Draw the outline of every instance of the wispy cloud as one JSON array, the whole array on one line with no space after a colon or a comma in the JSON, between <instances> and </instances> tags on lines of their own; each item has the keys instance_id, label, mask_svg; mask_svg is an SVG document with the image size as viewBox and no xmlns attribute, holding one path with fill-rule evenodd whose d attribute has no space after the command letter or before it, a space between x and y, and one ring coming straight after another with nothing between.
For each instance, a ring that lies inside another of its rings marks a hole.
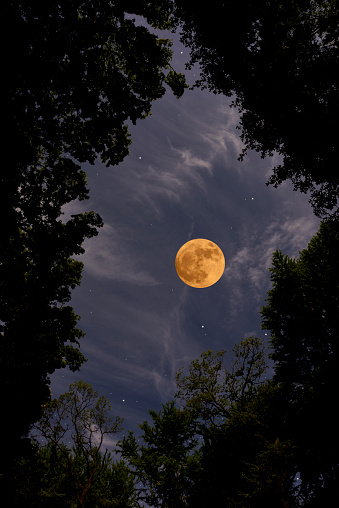
<instances>
[{"instance_id":1,"label":"wispy cloud","mask_svg":"<svg viewBox=\"0 0 339 508\"><path fill-rule=\"evenodd\" d=\"M159 283L152 274L146 272L139 267L138 258L138 253L128 247L126 238L128 235L115 226L106 223L99 233L97 237L84 242L85 254L79 258L86 263L86 271L92 275L98 277L146 286L151 286L159 284Z\"/></svg>"},{"instance_id":2,"label":"wispy cloud","mask_svg":"<svg viewBox=\"0 0 339 508\"><path fill-rule=\"evenodd\" d=\"M236 340L260 327L257 311L263 302L270 285L269 268L273 251L280 249L293 258L305 247L317 229L317 223L304 196L292 191L292 186L287 184L275 189L265 186L271 168L277 159L264 160L251 152L242 164L236 160L243 147L236 126L239 120L237 110L229 107L229 99L195 90L186 94L178 101L169 94L154 104L153 115L131 129L133 142L130 155L117 167L106 168L99 162L87 169L91 200L78 203L71 203L64 208L68 215L92 209L100 213L105 224L97 236L85 242L85 253L81 258L85 265L81 288L77 288L73 302L76 310L82 317L80 326L86 333L81 349L89 360L78 373L69 373L68 379L78 376L89 381L112 401L112 413L124 416L126 429L148 417L147 408L155 408L172 397L175 391L174 377L179 368L186 366L205 349L230 349ZM220 243L226 258L226 271L217 286L200 291L186 286L177 279L174 263L175 255L181 244L201 235ZM65 388L66 372L62 372L58 378L60 392Z\"/></svg>"},{"instance_id":3,"label":"wispy cloud","mask_svg":"<svg viewBox=\"0 0 339 508\"><path fill-rule=\"evenodd\" d=\"M244 147L244 145L239 136L240 132L237 128L240 119L238 111L234 108L230 108L231 99L223 98L220 102L219 107L212 112L211 113L210 120L205 126L200 135L203 141L209 146L211 157L220 159L227 163L228 162L232 161L240 155Z\"/></svg>"},{"instance_id":4,"label":"wispy cloud","mask_svg":"<svg viewBox=\"0 0 339 508\"><path fill-rule=\"evenodd\" d=\"M181 160L178 165L181 169L184 165L184 167L193 168L202 168L207 169L209 174L212 174L212 168L211 161L205 160L193 154L191 150L187 148L176 148L172 147L172 151L173 150L180 156Z\"/></svg>"},{"instance_id":5,"label":"wispy cloud","mask_svg":"<svg viewBox=\"0 0 339 508\"><path fill-rule=\"evenodd\" d=\"M262 301L263 294L269 287L270 274L268 269L271 265L273 251L279 250L293 258L298 257L300 251L305 248L315 233L319 220L312 216L307 216L292 220L279 221L275 220L262 230L254 227L250 228L244 226L242 234L242 246L228 261L225 271L225 283L232 288L232 300L233 313L236 313L247 304L249 295L258 303Z\"/></svg>"}]
</instances>

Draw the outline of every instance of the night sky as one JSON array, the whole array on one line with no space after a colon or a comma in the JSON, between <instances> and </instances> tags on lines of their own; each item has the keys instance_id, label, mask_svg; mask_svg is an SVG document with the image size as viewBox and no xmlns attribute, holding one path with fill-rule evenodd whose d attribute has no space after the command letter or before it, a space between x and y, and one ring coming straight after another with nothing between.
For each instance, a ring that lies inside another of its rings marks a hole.
<instances>
[{"instance_id":1,"label":"night sky","mask_svg":"<svg viewBox=\"0 0 339 508\"><path fill-rule=\"evenodd\" d=\"M259 154L250 151L244 162L236 161L243 147L237 127L239 119L236 109L228 107L232 99L196 89L186 91L181 99L176 99L170 91L154 104L151 116L131 127L132 141L130 155L118 166L107 168L98 160L94 166L82 165L87 173L91 200L71 203L65 209L65 215L93 210L100 214L104 222L98 236L84 242L85 254L76 258L85 262L81 286L75 289L70 304L81 317L79 327L87 334L81 342L81 350L88 359L79 372L73 373L64 368L52 376L51 389L54 398L66 391L71 382L82 379L111 401L113 415L124 417L124 432L105 442L109 448L130 429L141 435L138 424L149 418L148 407L159 411L162 404L174 397L176 372L207 349L231 351L233 345L244 337L254 335L269 340L269 335L262 331L259 312L270 286L269 268L273 252L278 249L295 258L318 230L320 220L314 216L307 196L293 191L291 183L285 183L277 189L265 185L278 158L261 159ZM204 289L188 287L178 277L174 264L177 251L186 242L195 238L205 238L213 241L222 249L226 262L225 272L216 284ZM198 68L186 73L183 66L189 59L188 50L181 45L175 34L173 68L185 73L190 86L198 76Z\"/></svg>"}]
</instances>

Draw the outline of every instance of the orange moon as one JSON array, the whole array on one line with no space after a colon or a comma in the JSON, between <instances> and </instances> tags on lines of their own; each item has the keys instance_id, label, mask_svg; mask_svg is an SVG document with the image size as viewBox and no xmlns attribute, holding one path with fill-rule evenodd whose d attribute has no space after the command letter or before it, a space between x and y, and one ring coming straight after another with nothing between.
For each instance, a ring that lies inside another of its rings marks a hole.
<instances>
[{"instance_id":1,"label":"orange moon","mask_svg":"<svg viewBox=\"0 0 339 508\"><path fill-rule=\"evenodd\" d=\"M178 275L183 282L191 287L200 288L206 288L216 283L221 277L225 269L225 259L222 251L215 243L209 240L200 238L191 240L182 246L177 253L175 260L175 267Z\"/></svg>"}]
</instances>

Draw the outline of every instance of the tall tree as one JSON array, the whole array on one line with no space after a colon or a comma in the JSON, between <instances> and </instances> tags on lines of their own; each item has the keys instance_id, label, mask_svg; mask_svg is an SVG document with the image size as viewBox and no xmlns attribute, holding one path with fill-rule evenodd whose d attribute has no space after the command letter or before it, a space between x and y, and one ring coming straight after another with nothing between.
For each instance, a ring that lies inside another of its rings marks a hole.
<instances>
[{"instance_id":1,"label":"tall tree","mask_svg":"<svg viewBox=\"0 0 339 508\"><path fill-rule=\"evenodd\" d=\"M44 418L38 425L43 427L43 434L48 436L43 446L37 438L33 442L34 455L30 458L21 457L17 462L14 469L15 487L11 493L10 504L11 508L52 508L62 508L82 505L88 508L137 508L135 484L134 478L127 465L122 460L113 461L112 454L100 446L100 431L95 442L87 442L86 446L75 446L79 438L75 431L82 435L85 429L80 425L88 416L93 425L87 431L86 435L90 438L90 431L94 431L94 416L90 409L96 407L101 414L101 421L109 419L108 410L110 406L91 389L90 385L81 382L70 387L70 392L63 395L63 400L58 399L55 404L46 404ZM75 412L79 407L79 401L68 397L72 391L77 393L86 402L75 416ZM57 411L60 416L61 404L65 407L64 418L60 419L55 413L51 414L50 410L52 406L59 406ZM68 424L72 427L63 439L59 439L61 427L65 428ZM80 494L84 492L86 486L90 486L85 495L79 503ZM51 420L47 426L46 421L48 414Z\"/></svg>"},{"instance_id":2,"label":"tall tree","mask_svg":"<svg viewBox=\"0 0 339 508\"><path fill-rule=\"evenodd\" d=\"M200 358L192 361L186 374L183 369L179 370L176 379L178 389L175 397L184 405L182 409L194 415L197 420L197 428L203 439L200 451L201 457L200 465L201 473L197 476L191 498L192 507L198 505L204 508L211 506L226 506L234 508L279 507L284 508L294 506L295 498L293 482L296 471L294 456L294 445L287 435L283 422L286 405L278 386L270 381L265 381L264 375L268 367L265 348L262 340L256 337L247 337L233 347L233 354L226 367L225 362L225 349L214 353L210 350L202 353Z\"/></svg>"},{"instance_id":3,"label":"tall tree","mask_svg":"<svg viewBox=\"0 0 339 508\"><path fill-rule=\"evenodd\" d=\"M337 73L332 72L339 64L339 5L337 0L301 0L273 1L265 0L237 2L230 0L212 0L207 10L205 4L186 0L176 0L176 16L181 28L181 40L190 49L191 57L189 67L198 61L202 69L201 76L196 85L227 96L235 95L234 105L239 107L241 136L246 148L258 151L263 157L276 151L282 155L283 162L274 168L268 183L277 186L287 179L291 179L295 190L311 193L311 202L315 213L323 218L331 214L338 215L339 179L337 170L339 155L337 139L339 111L339 103Z\"/></svg>"},{"instance_id":4,"label":"tall tree","mask_svg":"<svg viewBox=\"0 0 339 508\"><path fill-rule=\"evenodd\" d=\"M109 413L111 407L109 402L104 396L100 396L89 384L81 380L70 385L69 391L45 405L42 417L33 427L33 437L37 438L42 436L46 441L59 471L63 476L67 476L72 487L73 494L76 498L79 506L85 506L86 499L90 497L90 493L110 463L110 455L107 449L103 453L101 450L105 436L113 435L122 430L122 421L120 417L113 418ZM67 442L70 438L73 443L73 453L71 455ZM59 491L60 496L65 493Z\"/></svg>"},{"instance_id":5,"label":"tall tree","mask_svg":"<svg viewBox=\"0 0 339 508\"><path fill-rule=\"evenodd\" d=\"M158 413L153 410L148 410L153 421L151 425L146 421L139 425L143 433L141 437L143 443L139 444L137 439L131 431L118 443L117 448L130 467L137 480L141 483L141 487L137 487L139 499L146 502L149 506L156 507L176 508L188 506L190 495L199 465L198 439L196 435L196 426L191 414L176 407L174 401L163 404L163 409Z\"/></svg>"},{"instance_id":6,"label":"tall tree","mask_svg":"<svg viewBox=\"0 0 339 508\"><path fill-rule=\"evenodd\" d=\"M20 438L26 435L32 423L41 417L41 405L50 399L49 376L57 369L67 367L74 371L79 369L86 357L77 349L84 334L76 325L79 318L67 303L71 297L71 290L80 284L83 263L72 259L72 255L84 252L81 246L84 239L94 237L102 223L101 218L93 212L74 215L65 223L58 219L63 205L75 198L87 199L86 174L71 161L67 162L54 161L54 165L31 168L26 173L18 192L17 201L12 203L11 212L16 224L12 223L2 238L0 252L0 372L0 384L4 407L11 407L6 419L0 423L2 432L7 433L9 439L4 443L0 463L2 473L9 473L8 460L22 449L23 443Z\"/></svg>"},{"instance_id":7,"label":"tall tree","mask_svg":"<svg viewBox=\"0 0 339 508\"><path fill-rule=\"evenodd\" d=\"M230 416L230 408L236 403L243 404L252 396L266 371L268 367L263 343L259 338L251 336L244 339L239 344L235 344L232 351L233 355L228 369L224 364L224 357L227 350L221 350L214 353L210 350L203 352L199 359L192 361L189 367L189 372L185 376L184 369L180 369L176 376L177 391L175 397L201 421L202 429L206 425L210 427L222 426Z\"/></svg>"},{"instance_id":8,"label":"tall tree","mask_svg":"<svg viewBox=\"0 0 339 508\"><path fill-rule=\"evenodd\" d=\"M201 459L199 464L201 473L197 475L194 489L191 496L191 506L206 508L210 506L226 506L232 508L297 508L297 493L294 487L294 479L296 474L295 445L287 435L284 423L286 404L277 386L270 381L264 381L245 402L236 402L228 410L228 417L222 425L205 427L202 432L203 439L200 451Z\"/></svg>"},{"instance_id":9,"label":"tall tree","mask_svg":"<svg viewBox=\"0 0 339 508\"><path fill-rule=\"evenodd\" d=\"M272 358L275 362L275 381L281 384L290 403L289 426L294 441L298 443L299 465L305 498L311 503L327 504L334 494L338 480L338 450L334 399L339 388L337 372L338 359L339 315L338 297L339 285L339 223L334 221L321 223L318 233L312 238L307 248L301 251L298 259L292 259L278 251L274 252L271 272L272 288L268 293L267 303L261 310L263 328L271 330Z\"/></svg>"},{"instance_id":10,"label":"tall tree","mask_svg":"<svg viewBox=\"0 0 339 508\"><path fill-rule=\"evenodd\" d=\"M279 387L272 382L262 380L266 365L263 343L258 338L248 337L234 347L234 355L227 369L223 363L225 351L207 351L202 353L201 357L190 364L187 375L181 369L177 376L178 391L175 398L184 406L178 410L173 401L163 406L163 410L158 413L150 411L153 423L144 422L140 426L143 431L139 441L131 432L118 444L121 453L142 485L138 490L140 498L146 501L149 506L172 508L182 506L207 508L211 506L227 506L232 508L287 507L297 507L293 484L296 468L293 443L287 439L283 421L286 405L282 399Z\"/></svg>"},{"instance_id":11,"label":"tall tree","mask_svg":"<svg viewBox=\"0 0 339 508\"><path fill-rule=\"evenodd\" d=\"M72 216L65 224L60 218L63 206L73 200L87 199L86 176L79 165L86 161L93 164L98 155L106 165L118 164L127 154L131 142L127 124L150 114L152 102L165 94L165 86L169 85L178 98L187 86L184 77L171 68L171 41L154 35L145 26L138 26L130 14L142 16L156 29L170 28L171 1L163 0L154 7L151 1L92 1L64 0L51 2L7 0L3 6L3 16L10 28L5 67L10 70L4 84L5 106L4 112L5 144L9 156L0 176L0 212L2 217L0 251L0 383L4 407L11 407L6 420L1 422L1 433L9 436L1 453L0 472L8 473L8 460L23 446L20 437L26 435L32 423L41 417L41 407L49 398L49 375L58 368L67 366L76 371L85 359L75 346L84 333L75 327L78 319L70 306L64 305L70 300L71 290L80 283L82 264L70 257L83 252L82 241L97 234L97 228L103 225L101 218L92 211Z\"/></svg>"}]
</instances>

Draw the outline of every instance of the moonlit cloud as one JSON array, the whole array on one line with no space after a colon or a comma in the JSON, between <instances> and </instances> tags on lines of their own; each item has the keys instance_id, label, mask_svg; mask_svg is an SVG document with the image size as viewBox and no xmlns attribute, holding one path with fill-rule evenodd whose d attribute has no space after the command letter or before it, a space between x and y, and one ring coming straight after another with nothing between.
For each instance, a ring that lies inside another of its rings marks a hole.
<instances>
[{"instance_id":1,"label":"moonlit cloud","mask_svg":"<svg viewBox=\"0 0 339 508\"><path fill-rule=\"evenodd\" d=\"M258 303L263 302L263 294L269 289L270 279L269 268L271 264L273 252L279 250L293 258L298 257L299 253L307 244L314 234L315 227L319 221L314 216L309 216L282 222L275 220L262 230L255 228L244 227L242 234L244 246L239 249L228 261L225 272L225 284L232 286L232 304L233 312L236 313L246 305L249 295Z\"/></svg>"},{"instance_id":2,"label":"moonlit cloud","mask_svg":"<svg viewBox=\"0 0 339 508\"><path fill-rule=\"evenodd\" d=\"M211 174L211 162L202 159L192 154L191 150L187 148L180 149L176 149L172 148L181 158L179 165L181 168L183 165L192 168L202 168L207 169L209 174Z\"/></svg>"},{"instance_id":3,"label":"moonlit cloud","mask_svg":"<svg viewBox=\"0 0 339 508\"><path fill-rule=\"evenodd\" d=\"M161 404L172 398L175 391L175 375L179 368L187 366L205 350L232 349L234 343L250 333L257 336L261 331L259 310L270 287L269 269L273 252L278 249L295 258L316 232L320 221L314 217L306 196L296 193L288 182L275 189L264 185L279 157L264 160L251 151L242 163L236 160L243 148L236 126L239 120L237 110L229 107L230 99L200 91L187 91L179 101L170 93L154 103L153 115L131 127L133 143L128 157L118 166L106 168L98 160L94 167L86 166L90 196L88 201L70 203L64 207L65 216L93 209L101 215L105 224L97 236L84 242L85 254L79 257L85 264L81 287L76 289L71 304L81 317L80 328L87 332L80 348L88 359L79 373L56 372L53 378L52 392L56 396L65 391L74 379L83 379L111 400L113 413L125 418L125 429L137 430L137 424L148 418L147 408L161 409ZM226 268L221 280L209 289L188 288L177 276L174 263L176 253L183 244L194 238L207 238L218 244L225 254Z\"/></svg>"},{"instance_id":4,"label":"moonlit cloud","mask_svg":"<svg viewBox=\"0 0 339 508\"><path fill-rule=\"evenodd\" d=\"M128 248L127 232L119 231L118 228L108 224L105 224L95 241L90 240L84 243L85 251L85 255L80 257L86 264L86 269L92 276L141 285L154 286L160 283L150 274L138 268L138 252Z\"/></svg>"}]
</instances>

